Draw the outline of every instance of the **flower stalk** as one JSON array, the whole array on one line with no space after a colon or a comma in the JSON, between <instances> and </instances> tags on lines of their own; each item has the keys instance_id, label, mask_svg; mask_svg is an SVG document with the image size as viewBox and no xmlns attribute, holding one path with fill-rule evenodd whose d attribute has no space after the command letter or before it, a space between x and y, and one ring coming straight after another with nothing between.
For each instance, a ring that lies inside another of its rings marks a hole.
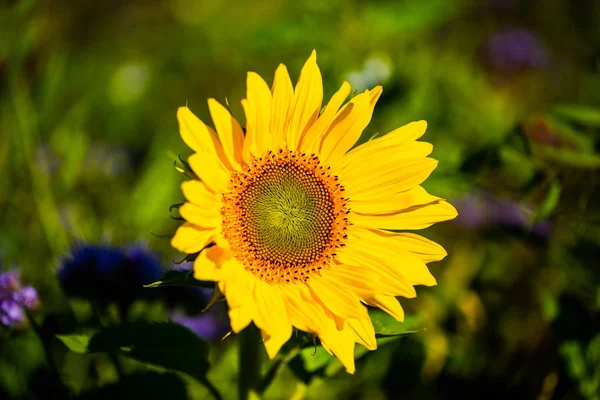
<instances>
[{"instance_id":1,"label":"flower stalk","mask_svg":"<svg viewBox=\"0 0 600 400\"><path fill-rule=\"evenodd\" d=\"M250 327L241 332L239 336L239 400L249 400L252 392L256 393L260 382L261 357L260 350L260 337L257 329Z\"/></svg>"}]
</instances>

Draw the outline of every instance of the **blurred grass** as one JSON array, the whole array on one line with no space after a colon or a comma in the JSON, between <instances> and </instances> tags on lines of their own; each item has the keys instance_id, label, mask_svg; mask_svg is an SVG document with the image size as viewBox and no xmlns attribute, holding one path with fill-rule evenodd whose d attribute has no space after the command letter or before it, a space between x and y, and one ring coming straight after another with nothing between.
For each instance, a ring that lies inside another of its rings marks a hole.
<instances>
[{"instance_id":1,"label":"blurred grass","mask_svg":"<svg viewBox=\"0 0 600 400\"><path fill-rule=\"evenodd\" d=\"M272 1L244 2L207 1L59 2L27 0L0 3L0 227L0 254L5 267L15 265L39 289L44 307L42 314L70 309L54 278L57 264L71 245L84 241L124 244L142 239L161 254L166 266L177 256L167 240L152 235L173 233L178 223L169 219L168 206L183 200L170 154L189 154L178 134L175 110L186 103L204 122L209 122L206 98L228 101L235 116L244 121L239 101L244 96L246 71L257 71L270 83L276 66L283 61L294 79L312 48L316 48L328 98L351 73L368 83L366 60L375 59L391 71L383 80L384 93L361 142L414 120L427 119L429 127L424 139L434 144L434 155L441 163L425 185L430 192L454 201L481 191L530 206L531 214L550 221L552 228L548 235L537 235L527 226L441 224L424 233L446 247L450 257L431 266L439 286L418 289L419 297L401 302L409 313L417 313L428 321L428 330L363 357L354 377L339 374L327 381L318 378L306 387L286 371L270 390L274 399L301 393L308 398L392 398L402 395L423 398L457 398L458 393L515 395L524 398L597 398L598 365L594 360L597 344L600 280L596 266L600 247L600 212L596 205L600 141L600 30L596 22L600 9L596 1L439 1ZM498 69L487 57L488 38L497 31L524 27L539 38L551 61L543 68ZM3 350L0 357L0 388L14 396L28 392L27 377L34 366L44 362L35 340L18 360ZM212 378L225 393L234 380L235 353L229 340L214 356ZM80 376L83 359L63 355L64 372L73 388L87 387ZM26 337L2 339L2 349L19 349ZM535 116L547 123L549 131L523 126ZM475 207L469 204L458 211L468 215ZM549 134L558 145L539 142Z\"/></svg>"}]
</instances>

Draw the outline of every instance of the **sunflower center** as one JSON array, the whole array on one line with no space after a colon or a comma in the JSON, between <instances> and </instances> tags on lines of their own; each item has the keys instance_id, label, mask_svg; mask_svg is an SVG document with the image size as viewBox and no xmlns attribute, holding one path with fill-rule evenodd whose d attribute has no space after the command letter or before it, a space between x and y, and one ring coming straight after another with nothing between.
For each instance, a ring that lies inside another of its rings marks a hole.
<instances>
[{"instance_id":1,"label":"sunflower center","mask_svg":"<svg viewBox=\"0 0 600 400\"><path fill-rule=\"evenodd\" d=\"M233 173L229 192L224 195L224 205L222 210L224 235L230 244L234 255L246 268L262 280L271 283L306 281L312 273L316 273L330 262L336 248L342 245L348 223L346 201L342 196L343 188L314 155L310 156L289 151L280 151L255 160L242 171Z\"/></svg>"}]
</instances>

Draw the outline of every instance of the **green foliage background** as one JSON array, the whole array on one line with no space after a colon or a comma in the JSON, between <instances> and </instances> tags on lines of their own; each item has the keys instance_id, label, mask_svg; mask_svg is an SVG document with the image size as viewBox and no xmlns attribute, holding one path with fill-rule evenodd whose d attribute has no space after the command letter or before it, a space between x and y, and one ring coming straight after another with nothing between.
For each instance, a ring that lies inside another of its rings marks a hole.
<instances>
[{"instance_id":1,"label":"green foliage background","mask_svg":"<svg viewBox=\"0 0 600 400\"><path fill-rule=\"evenodd\" d=\"M312 49L316 49L328 98L346 78L359 86L383 83L384 93L362 141L414 120L426 119L430 125L424 139L432 143L439 166L425 186L429 191L457 203L483 192L527 207L528 222L518 227L498 223L473 226L450 221L428 229L423 234L444 245L450 256L430 266L439 286L418 289L418 298L401 301L408 315L418 316L425 331L382 343L380 350L359 357L356 375L347 375L321 351L314 355L310 347L281 370L264 394L265 398L457 398L469 395L528 398L600 398L600 280L598 266L600 242L598 173L600 158L600 4L591 0L456 1L436 0L392 1L192 1L86 1L15 0L0 3L0 254L5 269L16 265L40 293L42 307L35 316L38 321L53 313L88 313L87 305L70 302L61 291L54 275L62 257L77 242L129 243L141 239L162 256L165 267L179 256L160 235L173 233L179 223L169 218L169 206L183 200L179 187L183 177L172 168L177 156L190 154L179 136L175 113L185 103L208 123L207 98L227 99L234 114L244 120L239 100L244 97L246 71L255 71L270 81L277 64L286 63L294 79ZM104 397L120 391L109 385L134 385L162 378L173 397L208 398L207 388L184 374L159 374L165 371L125 357L118 372L108 355L76 355L55 339L50 347L63 380L71 393L87 392L104 384ZM47 364L43 348L31 331L1 336L0 393L14 398L45 398L35 393L33 375ZM488 39L497 31L518 28L536 34L549 57L545 67L501 70L487 59ZM231 337L210 347L208 376L225 398L236 398L237 339ZM162 304L140 304L133 320L164 321L166 312ZM548 220L552 229L542 236L530 230L534 222ZM475 205L468 202L459 211L467 216ZM132 371L143 371L147 375L122 378ZM548 131L554 141L552 146L543 140Z\"/></svg>"}]
</instances>

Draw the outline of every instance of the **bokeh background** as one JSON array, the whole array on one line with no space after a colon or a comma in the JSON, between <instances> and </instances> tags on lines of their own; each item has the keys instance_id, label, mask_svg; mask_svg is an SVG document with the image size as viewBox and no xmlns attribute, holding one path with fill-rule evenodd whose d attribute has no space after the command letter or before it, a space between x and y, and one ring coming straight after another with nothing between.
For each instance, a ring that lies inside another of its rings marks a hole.
<instances>
[{"instance_id":1,"label":"bokeh background","mask_svg":"<svg viewBox=\"0 0 600 400\"><path fill-rule=\"evenodd\" d=\"M127 374L147 367L125 360L118 362L105 355L81 355L72 353L52 336L124 320L179 321L210 342L210 378L226 398L236 398L236 337L219 340L229 329L221 303L200 315L211 294L198 290L138 290L183 259L168 243L179 222L169 206L184 201L178 185L185 179L173 167L175 161L190 154L177 133L176 109L186 104L206 122L210 121L205 99L227 100L233 113L243 121L240 99L244 97L246 71L257 71L270 83L277 64L285 62L294 80L311 51L316 48L327 98L347 79L357 92L381 83L385 89L362 141L417 119L429 121L425 139L432 143L439 166L424 186L432 193L451 200L461 216L421 232L445 246L450 256L429 266L438 280L437 287L417 289L418 298L401 301L408 315L421 321L418 332L382 344L379 350L359 357L355 376L348 375L335 365L325 368L320 353L304 359L304 374L285 366L265 393L265 398L328 399L457 398L600 399L600 209L597 205L600 157L600 3L594 0L546 0L282 1L90 1L10 0L0 2L0 257L3 271L20 271L10 290L33 287L38 293L28 310L10 309L8 289L0 294L4 316L0 328L0 398L65 398L71 393L90 393L102 385L118 385ZM166 384L173 398L210 398L204 386L182 375Z\"/></svg>"}]
</instances>

